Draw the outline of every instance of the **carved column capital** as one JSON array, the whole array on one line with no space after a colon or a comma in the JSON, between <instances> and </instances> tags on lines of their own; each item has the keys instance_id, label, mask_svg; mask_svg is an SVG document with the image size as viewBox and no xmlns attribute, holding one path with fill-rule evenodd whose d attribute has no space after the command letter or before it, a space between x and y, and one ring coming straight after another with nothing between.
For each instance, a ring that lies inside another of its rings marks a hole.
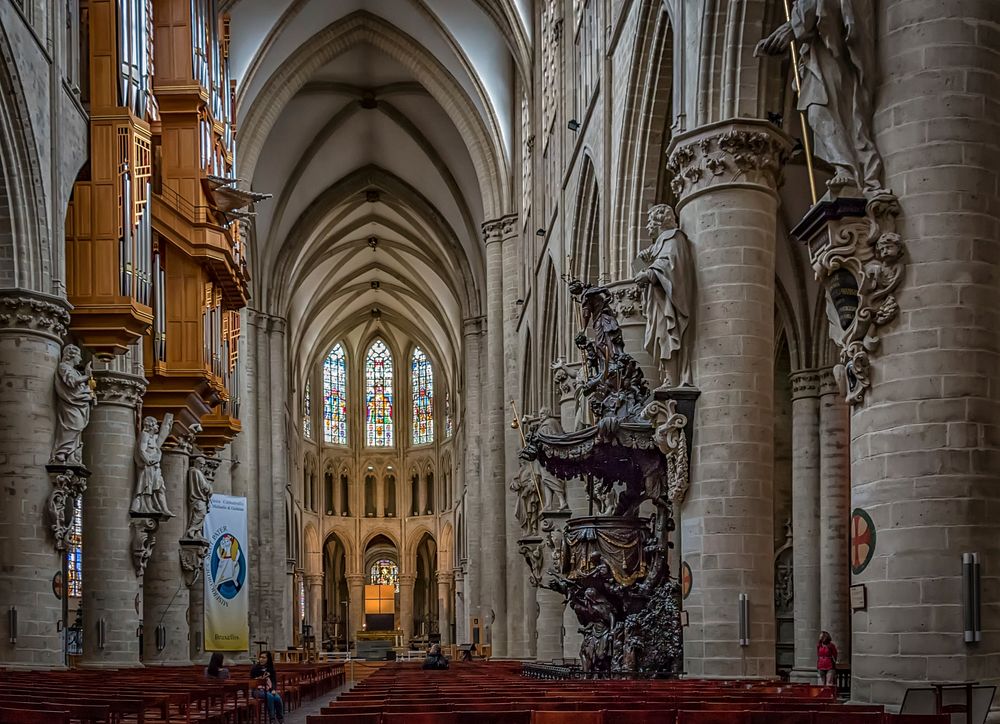
<instances>
[{"instance_id":1,"label":"carved column capital","mask_svg":"<svg viewBox=\"0 0 1000 724\"><path fill-rule=\"evenodd\" d=\"M729 186L759 188L775 194L780 182L782 168L790 153L792 141L785 133L769 122L758 119L734 119L703 126L675 137L670 146L667 167L672 177L671 186L678 199L678 207L703 192Z\"/></svg>"},{"instance_id":2,"label":"carved column capital","mask_svg":"<svg viewBox=\"0 0 1000 724\"><path fill-rule=\"evenodd\" d=\"M305 576L305 580L306 584L310 587L317 586L322 586L325 577L321 574L310 574Z\"/></svg>"},{"instance_id":3,"label":"carved column capital","mask_svg":"<svg viewBox=\"0 0 1000 724\"><path fill-rule=\"evenodd\" d=\"M820 391L820 371L811 369L792 372L789 376L791 387L791 397L793 402L798 399L819 397Z\"/></svg>"},{"instance_id":4,"label":"carved column capital","mask_svg":"<svg viewBox=\"0 0 1000 724\"><path fill-rule=\"evenodd\" d=\"M69 325L71 305L63 298L17 288L0 291L0 333L8 331L27 332L39 335L61 343Z\"/></svg>"},{"instance_id":5,"label":"carved column capital","mask_svg":"<svg viewBox=\"0 0 1000 724\"><path fill-rule=\"evenodd\" d=\"M494 242L502 242L516 236L516 227L518 218L518 214L508 214L495 219L485 221L482 225L482 230L484 243L488 245Z\"/></svg>"},{"instance_id":6,"label":"carved column capital","mask_svg":"<svg viewBox=\"0 0 1000 724\"><path fill-rule=\"evenodd\" d=\"M93 371L93 377L96 383L95 393L98 405L114 405L137 409L141 407L142 399L147 387L147 379L119 371L98 369Z\"/></svg>"},{"instance_id":7,"label":"carved column capital","mask_svg":"<svg viewBox=\"0 0 1000 724\"><path fill-rule=\"evenodd\" d=\"M836 378L835 372L833 367L827 367L817 370L818 376L818 393L820 397L840 394L840 387Z\"/></svg>"},{"instance_id":8,"label":"carved column capital","mask_svg":"<svg viewBox=\"0 0 1000 724\"><path fill-rule=\"evenodd\" d=\"M56 550L62 552L68 548L68 537L71 530L73 514L77 499L84 494L90 472L81 465L48 464L46 468L51 478L53 487L48 500L48 509Z\"/></svg>"},{"instance_id":9,"label":"carved column capital","mask_svg":"<svg viewBox=\"0 0 1000 724\"><path fill-rule=\"evenodd\" d=\"M438 585L450 585L454 580L454 574L452 570L440 570L435 573L435 575Z\"/></svg>"}]
</instances>

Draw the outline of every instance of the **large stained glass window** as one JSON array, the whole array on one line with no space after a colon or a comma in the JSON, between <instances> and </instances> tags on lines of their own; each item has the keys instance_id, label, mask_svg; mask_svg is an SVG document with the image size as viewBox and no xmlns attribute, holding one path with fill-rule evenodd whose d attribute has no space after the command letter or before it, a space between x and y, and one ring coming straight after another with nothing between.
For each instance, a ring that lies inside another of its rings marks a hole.
<instances>
[{"instance_id":1,"label":"large stained glass window","mask_svg":"<svg viewBox=\"0 0 1000 724\"><path fill-rule=\"evenodd\" d=\"M329 443L347 445L347 419L346 356L342 345L338 343L332 348L324 362L323 375L324 392L323 409L324 431L324 440Z\"/></svg>"},{"instance_id":2,"label":"large stained glass window","mask_svg":"<svg viewBox=\"0 0 1000 724\"><path fill-rule=\"evenodd\" d=\"M303 433L305 437L311 439L312 435L311 404L311 385L309 380L306 380L303 398Z\"/></svg>"},{"instance_id":3,"label":"large stained glass window","mask_svg":"<svg viewBox=\"0 0 1000 724\"><path fill-rule=\"evenodd\" d=\"M433 424L433 374L432 365L428 357L420 348L416 347L413 352L411 363L412 397L413 403L413 429L412 440L414 445L427 444L433 442L434 435Z\"/></svg>"},{"instance_id":4,"label":"large stained glass window","mask_svg":"<svg viewBox=\"0 0 1000 724\"><path fill-rule=\"evenodd\" d=\"M68 538L67 561L67 592L70 597L82 597L82 496L76 496L74 503L73 516Z\"/></svg>"},{"instance_id":5,"label":"large stained glass window","mask_svg":"<svg viewBox=\"0 0 1000 724\"><path fill-rule=\"evenodd\" d=\"M365 365L366 395L366 441L368 446L383 447L393 447L393 359L390 351L382 340L376 340L368 350Z\"/></svg>"},{"instance_id":6,"label":"large stained glass window","mask_svg":"<svg viewBox=\"0 0 1000 724\"><path fill-rule=\"evenodd\" d=\"M370 583L373 585L393 585L397 593L399 590L399 570L397 564L388 559L380 559L373 563L370 570Z\"/></svg>"},{"instance_id":7,"label":"large stained glass window","mask_svg":"<svg viewBox=\"0 0 1000 724\"><path fill-rule=\"evenodd\" d=\"M445 439L449 439L453 436L454 430L454 420L451 406L450 395L450 391L446 391L445 396Z\"/></svg>"}]
</instances>

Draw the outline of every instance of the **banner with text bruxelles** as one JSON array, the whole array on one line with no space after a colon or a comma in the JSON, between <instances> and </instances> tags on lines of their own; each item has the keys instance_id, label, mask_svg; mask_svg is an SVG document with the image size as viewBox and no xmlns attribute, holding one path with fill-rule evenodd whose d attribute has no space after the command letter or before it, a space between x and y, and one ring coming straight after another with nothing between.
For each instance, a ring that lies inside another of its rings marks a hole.
<instances>
[{"instance_id":1,"label":"banner with text bruxelles","mask_svg":"<svg viewBox=\"0 0 1000 724\"><path fill-rule=\"evenodd\" d=\"M204 601L204 650L209 651L246 651L250 649L248 620L249 596L247 533L247 498L214 494L204 524L205 535L210 544L204 564L205 596Z\"/></svg>"}]
</instances>

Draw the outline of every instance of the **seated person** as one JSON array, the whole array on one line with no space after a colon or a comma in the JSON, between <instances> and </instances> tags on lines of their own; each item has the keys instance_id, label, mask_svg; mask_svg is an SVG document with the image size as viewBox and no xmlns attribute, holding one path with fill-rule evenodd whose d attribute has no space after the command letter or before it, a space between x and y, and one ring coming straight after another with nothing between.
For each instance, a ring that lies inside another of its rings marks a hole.
<instances>
[{"instance_id":1,"label":"seated person","mask_svg":"<svg viewBox=\"0 0 1000 724\"><path fill-rule=\"evenodd\" d=\"M216 652L211 655L210 661L205 671L205 676L209 678L224 680L229 679L230 675L228 668L223 668L224 655L220 652Z\"/></svg>"},{"instance_id":2,"label":"seated person","mask_svg":"<svg viewBox=\"0 0 1000 724\"><path fill-rule=\"evenodd\" d=\"M430 649L424 662L422 668L426 670L446 670L449 666L449 661L442 655L440 644L434 644Z\"/></svg>"},{"instance_id":3,"label":"seated person","mask_svg":"<svg viewBox=\"0 0 1000 724\"><path fill-rule=\"evenodd\" d=\"M270 723L277 721L280 724L284 722L283 713L283 702L277 691L277 678L273 662L271 651L262 651L258 658L258 663L251 668L250 676L254 680L255 688L251 691L254 698L265 699Z\"/></svg>"}]
</instances>

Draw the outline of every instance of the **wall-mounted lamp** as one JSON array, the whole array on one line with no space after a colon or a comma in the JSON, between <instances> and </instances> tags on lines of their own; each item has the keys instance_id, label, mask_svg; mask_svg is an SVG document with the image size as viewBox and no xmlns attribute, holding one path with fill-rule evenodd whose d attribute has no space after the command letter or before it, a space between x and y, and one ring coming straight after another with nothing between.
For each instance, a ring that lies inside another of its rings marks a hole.
<instances>
[{"instance_id":1,"label":"wall-mounted lamp","mask_svg":"<svg viewBox=\"0 0 1000 724\"><path fill-rule=\"evenodd\" d=\"M978 642L982 640L981 621L981 569L978 553L962 553L962 581L964 624L964 642L969 643Z\"/></svg>"},{"instance_id":2,"label":"wall-mounted lamp","mask_svg":"<svg viewBox=\"0 0 1000 724\"><path fill-rule=\"evenodd\" d=\"M739 640L739 646L744 647L749 646L750 642L749 631L749 602L748 595L740 592L738 600Z\"/></svg>"},{"instance_id":3,"label":"wall-mounted lamp","mask_svg":"<svg viewBox=\"0 0 1000 724\"><path fill-rule=\"evenodd\" d=\"M538 228L535 232L536 236L543 237L547 234L546 229L542 228Z\"/></svg>"},{"instance_id":4,"label":"wall-mounted lamp","mask_svg":"<svg viewBox=\"0 0 1000 724\"><path fill-rule=\"evenodd\" d=\"M579 130L581 123L575 119L570 119L567 124L570 131L576 132Z\"/></svg>"},{"instance_id":5,"label":"wall-mounted lamp","mask_svg":"<svg viewBox=\"0 0 1000 724\"><path fill-rule=\"evenodd\" d=\"M159 652L165 648L167 639L166 634L166 629L164 625L160 624L155 628L155 640L156 650Z\"/></svg>"},{"instance_id":6,"label":"wall-mounted lamp","mask_svg":"<svg viewBox=\"0 0 1000 724\"><path fill-rule=\"evenodd\" d=\"M8 613L9 629L9 640L12 645L16 645L18 632L18 616L16 607L11 606Z\"/></svg>"},{"instance_id":7,"label":"wall-mounted lamp","mask_svg":"<svg viewBox=\"0 0 1000 724\"><path fill-rule=\"evenodd\" d=\"M515 300L515 305L516 305L520 306L524 304L524 300L522 299L519 299Z\"/></svg>"},{"instance_id":8,"label":"wall-mounted lamp","mask_svg":"<svg viewBox=\"0 0 1000 724\"><path fill-rule=\"evenodd\" d=\"M98 619L96 628L97 638L97 645L98 649L103 650L106 644L106 636L107 632L106 619L102 617Z\"/></svg>"}]
</instances>

